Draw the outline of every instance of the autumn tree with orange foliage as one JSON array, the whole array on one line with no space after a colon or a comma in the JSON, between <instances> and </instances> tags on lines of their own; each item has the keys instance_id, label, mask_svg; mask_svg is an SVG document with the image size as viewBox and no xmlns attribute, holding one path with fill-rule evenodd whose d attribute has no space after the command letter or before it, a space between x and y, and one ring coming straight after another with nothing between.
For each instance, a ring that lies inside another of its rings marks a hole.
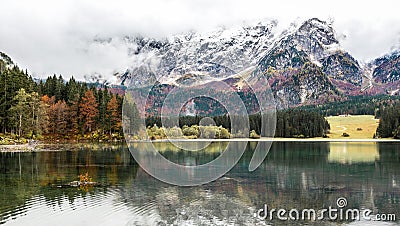
<instances>
[{"instance_id":1,"label":"autumn tree with orange foliage","mask_svg":"<svg viewBox=\"0 0 400 226\"><path fill-rule=\"evenodd\" d=\"M88 89L85 93L79 106L80 106L80 117L83 122L84 130L83 128L83 133L87 131L92 132L92 131L95 127L95 118L97 117L98 113L98 108L97 110L98 105L95 97L92 90Z\"/></svg>"},{"instance_id":2,"label":"autumn tree with orange foliage","mask_svg":"<svg viewBox=\"0 0 400 226\"><path fill-rule=\"evenodd\" d=\"M55 119L56 121L56 130L57 134L62 135L66 135L68 132L67 128L68 112L68 107L65 101L63 100L59 100L55 105L55 110L57 115Z\"/></svg>"},{"instance_id":3,"label":"autumn tree with orange foliage","mask_svg":"<svg viewBox=\"0 0 400 226\"><path fill-rule=\"evenodd\" d=\"M49 120L47 126L47 130L49 133L54 135L56 132L56 117L55 100L55 96L53 96L50 98L46 95L41 98L41 99L43 103L47 106L47 116Z\"/></svg>"},{"instance_id":4,"label":"autumn tree with orange foliage","mask_svg":"<svg viewBox=\"0 0 400 226\"><path fill-rule=\"evenodd\" d=\"M109 130L110 136L114 130L115 131L119 129L121 125L121 118L118 109L118 103L117 99L115 95L113 95L113 96L110 100L107 105L107 117L109 125Z\"/></svg>"},{"instance_id":5,"label":"autumn tree with orange foliage","mask_svg":"<svg viewBox=\"0 0 400 226\"><path fill-rule=\"evenodd\" d=\"M48 103L46 104L49 105L47 113L49 120L48 126L48 130L51 134L52 135L61 135L63 136L67 134L67 125L69 116L68 115L68 107L64 100L60 100L55 103L55 97L50 98L46 97L41 100Z\"/></svg>"}]
</instances>

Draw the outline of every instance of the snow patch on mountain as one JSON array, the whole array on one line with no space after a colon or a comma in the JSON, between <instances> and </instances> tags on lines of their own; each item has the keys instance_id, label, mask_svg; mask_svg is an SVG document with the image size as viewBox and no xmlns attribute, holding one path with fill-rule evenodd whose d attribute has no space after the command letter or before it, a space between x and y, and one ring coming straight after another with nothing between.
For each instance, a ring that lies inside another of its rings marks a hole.
<instances>
[{"instance_id":1,"label":"snow patch on mountain","mask_svg":"<svg viewBox=\"0 0 400 226\"><path fill-rule=\"evenodd\" d=\"M275 37L277 28L277 22L273 20L269 21L265 21L250 25L243 26L221 27L214 31L203 33L198 33L193 31L169 37L163 40L159 40L140 37L131 37L126 39L135 43L136 49L132 49L130 56L133 61L132 66L128 67L126 71L115 74L122 84L127 78L131 79L146 79L146 74L154 74L158 80L162 77L172 77L164 80L171 83L171 78L180 74L181 76L191 73L197 73L205 72L212 77L226 77L234 74L250 66L255 65L266 52L271 45ZM150 66L147 64L152 61L155 63Z\"/></svg>"}]
</instances>

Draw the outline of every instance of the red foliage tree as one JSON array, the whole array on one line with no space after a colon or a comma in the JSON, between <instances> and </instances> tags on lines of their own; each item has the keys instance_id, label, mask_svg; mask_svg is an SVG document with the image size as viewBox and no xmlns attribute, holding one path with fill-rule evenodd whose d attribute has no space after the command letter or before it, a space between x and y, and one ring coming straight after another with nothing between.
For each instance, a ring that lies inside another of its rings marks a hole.
<instances>
[{"instance_id":1,"label":"red foliage tree","mask_svg":"<svg viewBox=\"0 0 400 226\"><path fill-rule=\"evenodd\" d=\"M97 102L92 90L87 90L89 91L86 91L79 106L79 111L82 122L83 120L84 132L87 131L91 132L95 127L95 119L99 113L97 108L98 106Z\"/></svg>"},{"instance_id":2,"label":"red foliage tree","mask_svg":"<svg viewBox=\"0 0 400 226\"><path fill-rule=\"evenodd\" d=\"M67 132L68 112L68 107L64 100L60 100L56 103L54 103L55 97L49 98L47 96L43 96L45 97L42 97L42 101L49 105L47 112L49 121L48 126L48 131L53 135L66 135L68 131Z\"/></svg>"}]
</instances>

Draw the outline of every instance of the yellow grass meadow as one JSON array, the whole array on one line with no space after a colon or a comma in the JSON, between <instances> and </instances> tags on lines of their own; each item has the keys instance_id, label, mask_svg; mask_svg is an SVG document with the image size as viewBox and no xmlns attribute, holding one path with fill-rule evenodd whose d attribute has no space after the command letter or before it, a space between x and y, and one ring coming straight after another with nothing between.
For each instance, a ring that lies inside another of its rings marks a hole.
<instances>
[{"instance_id":1,"label":"yellow grass meadow","mask_svg":"<svg viewBox=\"0 0 400 226\"><path fill-rule=\"evenodd\" d=\"M352 139L371 139L376 131L379 124L379 120L375 119L373 115L349 115L345 116L330 116L326 118L330 125L330 134L327 135L331 138ZM349 137L343 137L342 134L346 133L350 135Z\"/></svg>"}]
</instances>

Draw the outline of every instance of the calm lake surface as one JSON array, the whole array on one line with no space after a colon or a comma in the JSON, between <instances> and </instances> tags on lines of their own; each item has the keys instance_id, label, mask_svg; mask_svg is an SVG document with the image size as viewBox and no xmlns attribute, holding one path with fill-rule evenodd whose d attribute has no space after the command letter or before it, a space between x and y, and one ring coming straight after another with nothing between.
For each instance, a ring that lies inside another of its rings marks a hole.
<instances>
[{"instance_id":1,"label":"calm lake surface","mask_svg":"<svg viewBox=\"0 0 400 226\"><path fill-rule=\"evenodd\" d=\"M257 170L249 172L248 167L256 142L251 142L237 165L223 177L211 183L194 187L181 187L169 185L152 178L141 169L131 155L126 145L79 145L49 146L53 151L1 153L0 178L1 183L0 204L0 225L32 225L36 226L55 225L114 225L298 225L400 225L400 143L346 142L274 142L268 156ZM396 214L397 222L343 221L296 221L264 220L254 217L254 213L266 204L271 208L298 209L313 208L317 210L331 206L336 207L336 200L341 197L347 198L347 208L371 209L374 213ZM196 152L188 152L173 148L169 143L158 143L162 155L174 162L185 165L196 165L206 163L216 158L223 150L225 142L215 142L204 150ZM56 187L78 179L79 174L87 173L103 186L90 188Z\"/></svg>"}]
</instances>

